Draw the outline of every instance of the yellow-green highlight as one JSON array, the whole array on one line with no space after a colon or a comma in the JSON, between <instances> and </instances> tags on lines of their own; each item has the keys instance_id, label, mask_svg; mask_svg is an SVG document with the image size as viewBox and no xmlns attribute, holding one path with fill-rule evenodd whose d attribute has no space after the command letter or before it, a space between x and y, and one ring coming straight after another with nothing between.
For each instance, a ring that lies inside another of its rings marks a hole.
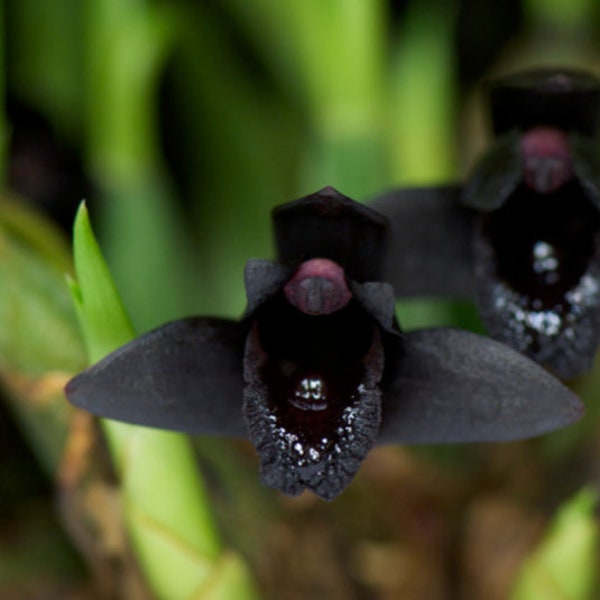
<instances>
[{"instance_id":1,"label":"yellow-green highlight","mask_svg":"<svg viewBox=\"0 0 600 600\"><path fill-rule=\"evenodd\" d=\"M597 582L597 572L598 528L596 510L599 499L597 492L585 487L560 509L540 546L534 554L526 560L511 596L510 600L589 600Z\"/></svg>"},{"instance_id":2,"label":"yellow-green highlight","mask_svg":"<svg viewBox=\"0 0 600 600\"><path fill-rule=\"evenodd\" d=\"M398 43L393 56L390 78L389 114L390 118L388 133L392 176L394 185L419 185L454 181L458 174L455 122L456 118L456 72L453 53L454 33L457 11L453 4L431 1L413 0L407 8L407 13L401 27Z\"/></svg>"}]
</instances>

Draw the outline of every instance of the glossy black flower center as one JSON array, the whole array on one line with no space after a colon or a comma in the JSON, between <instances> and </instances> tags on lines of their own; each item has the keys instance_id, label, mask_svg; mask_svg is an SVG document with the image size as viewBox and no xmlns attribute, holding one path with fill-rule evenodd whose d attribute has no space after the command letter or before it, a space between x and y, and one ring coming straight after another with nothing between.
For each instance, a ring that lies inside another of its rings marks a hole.
<instances>
[{"instance_id":1,"label":"glossy black flower center","mask_svg":"<svg viewBox=\"0 0 600 600\"><path fill-rule=\"evenodd\" d=\"M552 308L564 303L566 293L577 286L588 267L595 249L595 237L599 228L598 213L587 199L580 185L574 178L551 194L541 194L532 190L525 184L521 184L502 208L486 216L485 229L495 252L497 263L497 275L516 291L529 298L534 308Z\"/></svg>"},{"instance_id":2,"label":"glossy black flower center","mask_svg":"<svg viewBox=\"0 0 600 600\"><path fill-rule=\"evenodd\" d=\"M262 377L268 388L269 404L283 424L298 430L307 443L316 443L324 437L330 437L335 430L344 408L357 399L359 387L364 376L363 360L372 342L374 325L354 300L345 307L327 316L319 318L302 313L280 297L273 300L265 309L265 318L259 318L259 331L261 343L269 359L264 368Z\"/></svg>"},{"instance_id":3,"label":"glossy black flower center","mask_svg":"<svg viewBox=\"0 0 600 600\"><path fill-rule=\"evenodd\" d=\"M314 279L315 263L299 269L287 285L264 303L257 312L247 340L244 364L245 373L244 414L249 433L261 460L261 475L264 482L289 494L297 494L306 487L327 500L335 497L351 480L377 436L381 417L381 394L378 385L383 369L383 351L378 323L351 293L345 281L343 270L333 263L335 270L325 263L325 281L338 289L332 295L331 288L319 286L316 300L306 295L304 285Z\"/></svg>"}]
</instances>

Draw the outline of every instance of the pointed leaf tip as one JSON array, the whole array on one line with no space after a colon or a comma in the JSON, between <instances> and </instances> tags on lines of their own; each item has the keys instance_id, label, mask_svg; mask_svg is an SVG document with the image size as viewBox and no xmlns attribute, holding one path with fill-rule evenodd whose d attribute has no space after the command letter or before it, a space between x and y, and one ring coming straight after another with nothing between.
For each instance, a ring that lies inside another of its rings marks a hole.
<instances>
[{"instance_id":1,"label":"pointed leaf tip","mask_svg":"<svg viewBox=\"0 0 600 600\"><path fill-rule=\"evenodd\" d=\"M73 250L76 276L76 280L69 284L75 303L82 328L84 332L90 360L94 362L115 348L129 341L135 335L111 275L93 231L86 204L82 202L79 207L75 218L73 232Z\"/></svg>"}]
</instances>

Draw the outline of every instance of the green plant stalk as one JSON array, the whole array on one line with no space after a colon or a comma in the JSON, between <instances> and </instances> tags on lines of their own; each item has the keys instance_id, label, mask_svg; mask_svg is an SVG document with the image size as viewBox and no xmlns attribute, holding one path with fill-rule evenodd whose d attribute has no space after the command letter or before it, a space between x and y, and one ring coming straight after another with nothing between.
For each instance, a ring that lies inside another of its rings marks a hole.
<instances>
[{"instance_id":1,"label":"green plant stalk","mask_svg":"<svg viewBox=\"0 0 600 600\"><path fill-rule=\"evenodd\" d=\"M312 191L325 185L334 185L347 194L357 198L365 198L381 190L387 183L388 175L385 152L384 96L385 16L384 4L379 0L370 2L337 0L329 2L295 0L287 3L292 39L297 50L297 69L303 78L307 104L313 126L314 137L307 149L302 191Z\"/></svg>"},{"instance_id":2,"label":"green plant stalk","mask_svg":"<svg viewBox=\"0 0 600 600\"><path fill-rule=\"evenodd\" d=\"M385 3L380 0L366 3L359 0L331 0L327 2L316 0L293 0L283 3L276 0L258 0L252 4L239 0L225 0L238 24L247 32L263 59L277 75L290 94L301 97L301 102L307 107L318 129L330 129L338 135L343 131L354 130L362 132L367 128L380 126L380 112L383 88L386 23Z\"/></svg>"},{"instance_id":3,"label":"green plant stalk","mask_svg":"<svg viewBox=\"0 0 600 600\"><path fill-rule=\"evenodd\" d=\"M320 128L338 134L347 129L363 130L377 124L381 87L384 29L384 16L383 3L379 0L367 3L356 0L334 0L325 3L318 0L293 0L287 4L291 31L297 52L298 70L303 79L308 101L312 106L312 111Z\"/></svg>"},{"instance_id":4,"label":"green plant stalk","mask_svg":"<svg viewBox=\"0 0 600 600\"><path fill-rule=\"evenodd\" d=\"M263 0L250 4L241 0L226 0L233 13L290 96L294 98L302 108L308 123L308 134L302 150L301 171L297 185L297 194L306 194L326 185L334 185L347 194L357 198L373 195L387 183L388 175L385 153L385 120L384 116L385 78L385 3L380 0L365 2L358 0L290 0L286 2Z\"/></svg>"},{"instance_id":5,"label":"green plant stalk","mask_svg":"<svg viewBox=\"0 0 600 600\"><path fill-rule=\"evenodd\" d=\"M43 7L35 0L20 0L16 2L6 2L6 16L10 21L10 46L5 50L9 53L10 65L8 86L17 97L38 110L49 119L54 128L73 143L78 143L82 121L82 110L81 81L83 70L83 59L82 48L83 42L82 19L84 4L78 0L53 0L52 4Z\"/></svg>"},{"instance_id":6,"label":"green plant stalk","mask_svg":"<svg viewBox=\"0 0 600 600\"><path fill-rule=\"evenodd\" d=\"M0 111L0 187L4 189L6 180L8 137L8 125L3 108ZM6 58L5 55L6 51L5 47L6 39L4 28L4 7L3 2L0 5L0 99L2 103L0 106L5 107L5 90L6 86L5 63Z\"/></svg>"},{"instance_id":7,"label":"green plant stalk","mask_svg":"<svg viewBox=\"0 0 600 600\"><path fill-rule=\"evenodd\" d=\"M90 0L85 16L88 46L87 51L88 75L86 85L89 150L92 169L101 175L110 178L109 183L117 185L136 176L144 176L147 170L160 165L157 146L153 97L162 66L168 54L177 25L176 14L165 7L142 0Z\"/></svg>"},{"instance_id":8,"label":"green plant stalk","mask_svg":"<svg viewBox=\"0 0 600 600\"><path fill-rule=\"evenodd\" d=\"M178 30L178 13L173 5L136 0L89 0L86 11L87 71L86 86L87 154L93 176L102 195L101 230L110 234L102 238L116 280L128 306L132 307L133 320L137 330L146 330L168 320L193 312L196 286L183 219L175 210L174 193L159 151L157 116L158 82Z\"/></svg>"},{"instance_id":9,"label":"green plant stalk","mask_svg":"<svg viewBox=\"0 0 600 600\"><path fill-rule=\"evenodd\" d=\"M297 98L304 94L303 83L296 68L296 48L290 39L289 3L276 0L256 0L250 3L245 0L222 0L230 12L231 17L236 21L236 25L244 32L255 48L261 60L274 74L279 81L282 87L286 89L290 97Z\"/></svg>"},{"instance_id":10,"label":"green plant stalk","mask_svg":"<svg viewBox=\"0 0 600 600\"><path fill-rule=\"evenodd\" d=\"M452 124L455 120L455 77L452 44L455 9L447 3L429 1L410 3L399 29L399 38L392 50L386 111L388 122L386 137L390 176L388 186L432 185L438 183L447 183L457 178L455 131ZM396 303L403 327L409 328L452 323L463 317L464 308L455 303L421 298L417 301L412 299L401 299Z\"/></svg>"},{"instance_id":11,"label":"green plant stalk","mask_svg":"<svg viewBox=\"0 0 600 600\"><path fill-rule=\"evenodd\" d=\"M245 308L245 298L241 276L245 262L251 256L267 256L271 249L269 212L272 206L292 198L290 179L296 163L300 138L292 110L276 90L272 90L249 73L247 62L232 46L231 33L204 3L186 3L176 47L170 64L169 81L172 97L185 128L177 132L184 156L180 167L186 171L184 179L189 182L188 197L193 206L198 251L196 256L202 287L194 308L195 313L215 314L237 318Z\"/></svg>"},{"instance_id":12,"label":"green plant stalk","mask_svg":"<svg viewBox=\"0 0 600 600\"><path fill-rule=\"evenodd\" d=\"M405 19L400 28L399 39L393 58L391 80L389 142L394 185L414 185L438 183L446 183L457 178L455 131L453 125L456 116L455 103L455 74L452 45L456 10L451 4L428 1L424 2L413 0L408 7Z\"/></svg>"},{"instance_id":13,"label":"green plant stalk","mask_svg":"<svg viewBox=\"0 0 600 600\"><path fill-rule=\"evenodd\" d=\"M232 14L278 82L302 112L304 138L300 143L300 168L293 193L299 195L310 193L325 185L334 185L343 192L358 199L372 196L391 183L386 152L386 43L386 3L379 0L369 2L336 0L324 2L316 0L260 0L250 3L239 0L224 0Z\"/></svg>"},{"instance_id":14,"label":"green plant stalk","mask_svg":"<svg viewBox=\"0 0 600 600\"><path fill-rule=\"evenodd\" d=\"M232 552L224 551L218 536L190 443L183 435L104 420L102 424L122 486L125 517L138 559L151 587L158 598L166 600L180 600L192 598L233 598L248 599L256 597L252 580L240 558ZM70 288L83 331L91 361L96 361L112 350L133 338L133 330L93 234L86 209L82 204L76 219L74 237L74 255L77 280L70 280Z\"/></svg>"}]
</instances>

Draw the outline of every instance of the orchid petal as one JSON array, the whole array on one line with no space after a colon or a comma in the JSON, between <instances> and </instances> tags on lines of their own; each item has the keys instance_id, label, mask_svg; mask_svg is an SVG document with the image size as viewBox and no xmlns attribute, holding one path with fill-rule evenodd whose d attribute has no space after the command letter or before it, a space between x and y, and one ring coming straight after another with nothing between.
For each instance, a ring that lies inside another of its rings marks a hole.
<instances>
[{"instance_id":1,"label":"orchid petal","mask_svg":"<svg viewBox=\"0 0 600 600\"><path fill-rule=\"evenodd\" d=\"M520 145L521 133L514 130L497 138L489 149L478 162L475 169L468 180L463 189L460 200L462 204L471 208L482 211L490 211L500 208L517 187L523 177L522 159L520 152Z\"/></svg>"},{"instance_id":2,"label":"orchid petal","mask_svg":"<svg viewBox=\"0 0 600 600\"><path fill-rule=\"evenodd\" d=\"M67 398L76 406L100 416L146 426L175 430L195 434L211 434L245 438L246 432L241 413L241 400L243 393L242 363L245 329L241 324L226 320L207 318L188 318L169 323L138 338L115 351L71 380L66 389Z\"/></svg>"},{"instance_id":3,"label":"orchid petal","mask_svg":"<svg viewBox=\"0 0 600 600\"><path fill-rule=\"evenodd\" d=\"M474 285L471 267L471 251L470 244L473 212L457 203L459 188L453 185L429 188L412 188L395 190L374 199L369 205L387 217L391 224L391 242L389 266L384 279L392 284L397 296L413 296L446 295L460 298L471 297Z\"/></svg>"},{"instance_id":4,"label":"orchid petal","mask_svg":"<svg viewBox=\"0 0 600 600\"><path fill-rule=\"evenodd\" d=\"M435 328L405 333L395 349L386 347L386 371L381 385L383 393L382 425L378 443L446 443L506 441L536 436L576 421L583 413L583 405L573 393L538 365L502 344L470 332L448 328Z\"/></svg>"},{"instance_id":5,"label":"orchid petal","mask_svg":"<svg viewBox=\"0 0 600 600\"><path fill-rule=\"evenodd\" d=\"M244 282L247 299L247 307L245 313L246 317L253 315L260 306L271 297L282 289L285 283L289 280L293 273L293 269L279 264L273 261L262 259L249 259L246 263L244 270Z\"/></svg>"},{"instance_id":6,"label":"orchid petal","mask_svg":"<svg viewBox=\"0 0 600 600\"><path fill-rule=\"evenodd\" d=\"M598 139L586 137L572 133L569 138L573 164L573 170L583 189L586 196L598 211L600 211L600 154L598 151Z\"/></svg>"},{"instance_id":7,"label":"orchid petal","mask_svg":"<svg viewBox=\"0 0 600 600\"><path fill-rule=\"evenodd\" d=\"M349 277L359 282L380 280L387 249L387 222L385 218L368 207L360 204L341 194L331 187L327 187L314 194L275 208L273 212L274 229L278 260L284 264L296 264L314 258L326 258L335 262L341 266Z\"/></svg>"},{"instance_id":8,"label":"orchid petal","mask_svg":"<svg viewBox=\"0 0 600 600\"><path fill-rule=\"evenodd\" d=\"M598 122L598 107L600 103L600 80L593 74L580 70L556 68L541 68L523 71L500 78L490 83L489 88L493 125L495 134L501 134L514 128L525 129L540 125L551 125L560 129L580 132L589 136L595 133Z\"/></svg>"},{"instance_id":9,"label":"orchid petal","mask_svg":"<svg viewBox=\"0 0 600 600\"><path fill-rule=\"evenodd\" d=\"M381 328L388 333L397 334L398 328L395 312L395 299L393 287L389 283L375 282L368 282L361 284L350 282L351 289L354 296L360 304L372 318L374 318Z\"/></svg>"}]
</instances>

